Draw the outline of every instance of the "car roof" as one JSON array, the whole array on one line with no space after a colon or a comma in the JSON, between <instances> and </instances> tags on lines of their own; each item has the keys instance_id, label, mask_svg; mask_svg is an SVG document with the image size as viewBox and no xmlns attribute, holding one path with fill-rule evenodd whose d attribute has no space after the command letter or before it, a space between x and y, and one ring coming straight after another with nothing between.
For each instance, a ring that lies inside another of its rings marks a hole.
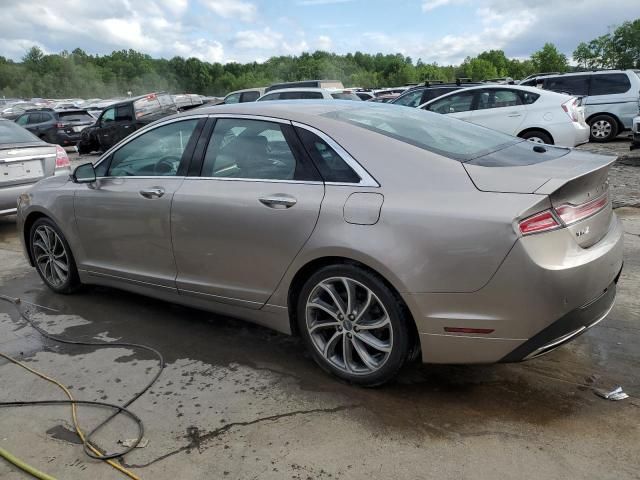
<instances>
[{"instance_id":1,"label":"car roof","mask_svg":"<svg viewBox=\"0 0 640 480\"><path fill-rule=\"evenodd\" d=\"M534 77L526 79L528 80L537 79L541 79L553 77L564 77L568 76L589 75L598 75L616 73L625 73L632 72L638 70L630 69L626 70L622 69L610 69L608 70L597 70L589 71L573 72L552 74L538 75Z\"/></svg>"},{"instance_id":2,"label":"car roof","mask_svg":"<svg viewBox=\"0 0 640 480\"><path fill-rule=\"evenodd\" d=\"M418 107L437 101L454 94L459 94L464 91L483 90L491 89L502 90L507 89L534 93L538 95L559 95L565 97L569 97L574 96L548 90L544 90L534 87L515 85L486 84L481 86L467 87L455 90L455 92L450 92L428 101Z\"/></svg>"}]
</instances>

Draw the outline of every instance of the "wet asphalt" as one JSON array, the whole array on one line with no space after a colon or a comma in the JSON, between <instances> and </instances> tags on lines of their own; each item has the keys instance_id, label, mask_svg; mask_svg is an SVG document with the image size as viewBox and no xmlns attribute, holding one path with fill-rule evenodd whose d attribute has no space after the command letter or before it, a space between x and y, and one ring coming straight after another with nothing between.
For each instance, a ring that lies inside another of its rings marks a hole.
<instances>
[{"instance_id":1,"label":"wet asphalt","mask_svg":"<svg viewBox=\"0 0 640 480\"><path fill-rule=\"evenodd\" d=\"M23 258L13 218L0 219L0 292L46 308L26 304L29 314L49 332L76 339L145 343L163 352L167 364L157 384L130 408L144 420L148 445L127 455L122 463L144 479L415 479L434 478L479 479L563 478L632 479L640 474L640 209L628 206L616 209L625 226L626 258L615 307L607 319L577 340L541 358L523 364L476 366L411 365L402 372L397 382L378 389L354 388L324 374L310 359L299 340L248 323L112 289L91 286L70 297L50 293ZM42 338L7 304L0 301L0 351L17 358L67 384L77 398L122 403L135 394L153 374L158 364L152 355L134 349L66 346ZM0 446L56 478L126 478L106 464L85 457L72 428L68 406L0 409ZM0 358L0 401L64 399L60 390ZM125 419L118 419L97 436L101 446L110 451L123 447L116 442L135 437L135 426ZM610 389L620 384L631 397L615 403L594 395L593 388ZM105 410L80 407L80 422L86 430L106 417ZM0 460L0 478L8 480L30 478ZM627 174L640 178L640 167L631 167Z\"/></svg>"}]
</instances>

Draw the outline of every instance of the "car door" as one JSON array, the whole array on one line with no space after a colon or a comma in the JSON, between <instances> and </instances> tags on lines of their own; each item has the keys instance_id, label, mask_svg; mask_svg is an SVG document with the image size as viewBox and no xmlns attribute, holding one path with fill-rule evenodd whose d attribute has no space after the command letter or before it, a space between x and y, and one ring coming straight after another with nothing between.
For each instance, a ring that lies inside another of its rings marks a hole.
<instances>
[{"instance_id":1,"label":"car door","mask_svg":"<svg viewBox=\"0 0 640 480\"><path fill-rule=\"evenodd\" d=\"M43 118L42 114L38 112L28 113L28 118L27 123L25 126L29 131L33 133L37 136L40 136Z\"/></svg>"},{"instance_id":2,"label":"car door","mask_svg":"<svg viewBox=\"0 0 640 480\"><path fill-rule=\"evenodd\" d=\"M527 111L521 96L518 91L511 89L499 89L483 89L477 91L477 102L475 110L471 114L470 122L505 133L514 135L518 132L525 119Z\"/></svg>"},{"instance_id":3,"label":"car door","mask_svg":"<svg viewBox=\"0 0 640 480\"><path fill-rule=\"evenodd\" d=\"M324 185L301 148L290 123L277 120L258 120L238 118L217 118L209 139L197 148L201 151L202 167L185 181L174 195L172 211L172 236L177 269L176 283L181 294L258 309L266 302L279 283L287 268L308 239L315 227L324 193Z\"/></svg>"},{"instance_id":4,"label":"car door","mask_svg":"<svg viewBox=\"0 0 640 480\"><path fill-rule=\"evenodd\" d=\"M202 117L174 119L147 130L134 137L96 165L97 182L79 185L74 198L74 207L81 248L77 259L80 269L99 275L113 276L130 281L158 285L175 290L176 268L172 250L170 224L170 214L173 195L183 181L185 172L202 125L206 120Z\"/></svg>"},{"instance_id":5,"label":"car door","mask_svg":"<svg viewBox=\"0 0 640 480\"><path fill-rule=\"evenodd\" d=\"M446 114L455 118L469 121L472 115L472 111L474 107L476 94L475 91L463 91L443 96L427 104L424 108L437 113Z\"/></svg>"},{"instance_id":6,"label":"car door","mask_svg":"<svg viewBox=\"0 0 640 480\"><path fill-rule=\"evenodd\" d=\"M97 122L99 127L97 131L96 136L102 150L105 151L109 149L114 143L113 139L115 134L115 107L111 107L106 109L105 109Z\"/></svg>"},{"instance_id":7,"label":"car door","mask_svg":"<svg viewBox=\"0 0 640 480\"><path fill-rule=\"evenodd\" d=\"M112 145L117 143L135 131L135 127L133 110L133 106L130 104L126 104L122 105L115 106L115 115L113 129Z\"/></svg>"}]
</instances>

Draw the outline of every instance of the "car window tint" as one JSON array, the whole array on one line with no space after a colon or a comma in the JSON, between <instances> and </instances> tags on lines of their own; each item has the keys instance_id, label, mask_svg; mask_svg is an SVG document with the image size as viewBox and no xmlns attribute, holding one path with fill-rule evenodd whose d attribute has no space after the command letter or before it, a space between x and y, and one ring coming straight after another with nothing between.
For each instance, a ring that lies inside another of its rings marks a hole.
<instances>
[{"instance_id":1,"label":"car window tint","mask_svg":"<svg viewBox=\"0 0 640 480\"><path fill-rule=\"evenodd\" d=\"M93 118L88 113L78 112L59 112L59 118L65 122L93 122Z\"/></svg>"},{"instance_id":2,"label":"car window tint","mask_svg":"<svg viewBox=\"0 0 640 480\"><path fill-rule=\"evenodd\" d=\"M276 100L280 99L280 93L272 93L274 94L269 94L259 98L259 101L267 101Z\"/></svg>"},{"instance_id":3,"label":"car window tint","mask_svg":"<svg viewBox=\"0 0 640 480\"><path fill-rule=\"evenodd\" d=\"M22 115L14 122L18 124L19 125L26 125L29 119L29 116L27 115Z\"/></svg>"},{"instance_id":4,"label":"car window tint","mask_svg":"<svg viewBox=\"0 0 640 480\"><path fill-rule=\"evenodd\" d=\"M250 91L242 93L240 102L251 102L256 101L259 97L260 95L258 91Z\"/></svg>"},{"instance_id":5,"label":"car window tint","mask_svg":"<svg viewBox=\"0 0 640 480\"><path fill-rule=\"evenodd\" d=\"M574 95L588 95L589 77L585 75L575 75L573 76L551 77L544 80L544 88L550 90L562 93L566 93Z\"/></svg>"},{"instance_id":6,"label":"car window tint","mask_svg":"<svg viewBox=\"0 0 640 480\"><path fill-rule=\"evenodd\" d=\"M592 76L591 80L590 95L604 95L624 93L628 91L631 87L631 84L626 74L620 73L614 73L610 74L597 74Z\"/></svg>"},{"instance_id":7,"label":"car window tint","mask_svg":"<svg viewBox=\"0 0 640 480\"><path fill-rule=\"evenodd\" d=\"M332 93L331 95L334 99L343 100L361 101L360 97L354 93L350 92L335 92L337 93Z\"/></svg>"},{"instance_id":8,"label":"car window tint","mask_svg":"<svg viewBox=\"0 0 640 480\"><path fill-rule=\"evenodd\" d=\"M471 110L473 101L474 93L472 92L463 92L461 93L453 94L444 98L437 100L428 107L428 109L434 112L444 114L463 112Z\"/></svg>"},{"instance_id":9,"label":"car window tint","mask_svg":"<svg viewBox=\"0 0 640 480\"><path fill-rule=\"evenodd\" d=\"M361 179L359 175L323 140L313 133L303 128L298 128L297 131L304 144L307 151L312 158L324 181L329 182L352 183L359 183Z\"/></svg>"},{"instance_id":10,"label":"car window tint","mask_svg":"<svg viewBox=\"0 0 640 480\"><path fill-rule=\"evenodd\" d=\"M392 105L378 104L365 104L369 108L355 107L327 112L323 116L348 123L443 156L464 162L522 141L511 136L457 119L415 109L399 109ZM425 160L429 160L429 156L425 156Z\"/></svg>"},{"instance_id":11,"label":"car window tint","mask_svg":"<svg viewBox=\"0 0 640 480\"><path fill-rule=\"evenodd\" d=\"M29 116L28 124L34 124L41 123L42 115L39 113L30 113Z\"/></svg>"},{"instance_id":12,"label":"car window tint","mask_svg":"<svg viewBox=\"0 0 640 480\"><path fill-rule=\"evenodd\" d=\"M198 122L197 118L173 123L152 129L135 138L121 147L113 154L107 176L175 176L183 154Z\"/></svg>"},{"instance_id":13,"label":"car window tint","mask_svg":"<svg viewBox=\"0 0 640 480\"><path fill-rule=\"evenodd\" d=\"M240 101L241 94L239 93L234 93L236 94L231 94L227 96L224 100L225 105L226 104L232 104L239 103Z\"/></svg>"},{"instance_id":14,"label":"car window tint","mask_svg":"<svg viewBox=\"0 0 640 480\"><path fill-rule=\"evenodd\" d=\"M201 174L204 177L259 179L286 180L294 179L296 168L296 161L291 149L285 138L280 124L266 121L235 119L218 119L208 145L206 152Z\"/></svg>"},{"instance_id":15,"label":"car window tint","mask_svg":"<svg viewBox=\"0 0 640 480\"><path fill-rule=\"evenodd\" d=\"M281 92L279 99L282 100L305 99L322 99L323 97L322 93L318 92L298 91L294 91L290 92Z\"/></svg>"},{"instance_id":16,"label":"car window tint","mask_svg":"<svg viewBox=\"0 0 640 480\"><path fill-rule=\"evenodd\" d=\"M122 105L116 107L115 112L115 121L121 122L122 121L133 121L133 113L131 105Z\"/></svg>"},{"instance_id":17,"label":"car window tint","mask_svg":"<svg viewBox=\"0 0 640 480\"><path fill-rule=\"evenodd\" d=\"M539 94L532 92L519 91L520 96L524 104L527 105L533 104L540 96Z\"/></svg>"},{"instance_id":18,"label":"car window tint","mask_svg":"<svg viewBox=\"0 0 640 480\"><path fill-rule=\"evenodd\" d=\"M510 107L522 105L523 101L518 92L511 90L501 90L492 89L488 90L482 91L478 93L478 103L476 108L479 110L484 109L488 109Z\"/></svg>"},{"instance_id":19,"label":"car window tint","mask_svg":"<svg viewBox=\"0 0 640 480\"><path fill-rule=\"evenodd\" d=\"M417 89L417 90L409 92L399 97L393 101L393 104L406 106L413 107L417 107L420 103L424 89Z\"/></svg>"}]
</instances>

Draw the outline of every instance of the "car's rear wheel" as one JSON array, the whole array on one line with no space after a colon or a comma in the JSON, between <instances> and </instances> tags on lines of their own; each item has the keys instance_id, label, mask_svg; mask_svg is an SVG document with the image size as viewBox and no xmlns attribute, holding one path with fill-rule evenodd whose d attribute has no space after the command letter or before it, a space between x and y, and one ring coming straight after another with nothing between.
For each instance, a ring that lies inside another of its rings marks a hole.
<instances>
[{"instance_id":1,"label":"car's rear wheel","mask_svg":"<svg viewBox=\"0 0 640 480\"><path fill-rule=\"evenodd\" d=\"M610 141L618 135L618 125L616 120L612 117L608 115L598 115L589 120L590 130L590 137L591 141L602 143Z\"/></svg>"},{"instance_id":2,"label":"car's rear wheel","mask_svg":"<svg viewBox=\"0 0 640 480\"><path fill-rule=\"evenodd\" d=\"M367 386L380 385L392 379L408 359L411 348L409 318L398 297L379 276L355 265L345 264L324 267L311 276L305 283L298 298L297 315L299 330L314 360L325 370L351 383Z\"/></svg>"},{"instance_id":3,"label":"car's rear wheel","mask_svg":"<svg viewBox=\"0 0 640 480\"><path fill-rule=\"evenodd\" d=\"M58 293L68 294L74 292L80 285L76 264L70 248L63 234L54 222L44 217L35 221L30 230L29 243L31 253L37 270L41 278L50 289Z\"/></svg>"},{"instance_id":4,"label":"car's rear wheel","mask_svg":"<svg viewBox=\"0 0 640 480\"><path fill-rule=\"evenodd\" d=\"M549 134L543 131L539 130L530 130L520 135L521 138L528 140L535 143L553 145L553 140Z\"/></svg>"}]
</instances>

